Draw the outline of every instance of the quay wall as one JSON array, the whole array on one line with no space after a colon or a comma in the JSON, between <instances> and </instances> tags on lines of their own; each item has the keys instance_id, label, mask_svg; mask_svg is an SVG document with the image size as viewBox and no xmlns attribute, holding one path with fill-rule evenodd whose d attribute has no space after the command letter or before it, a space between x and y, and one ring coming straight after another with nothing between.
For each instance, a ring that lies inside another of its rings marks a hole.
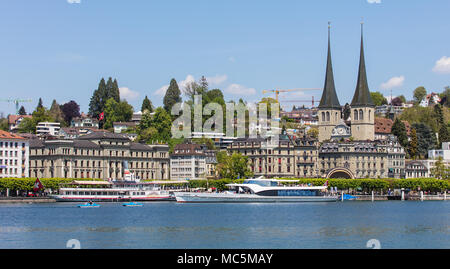
<instances>
[{"instance_id":1,"label":"quay wall","mask_svg":"<svg viewBox=\"0 0 450 269\"><path fill-rule=\"evenodd\" d=\"M53 203L57 201L54 199L49 198L45 197L1 197L0 199L0 203Z\"/></svg>"}]
</instances>

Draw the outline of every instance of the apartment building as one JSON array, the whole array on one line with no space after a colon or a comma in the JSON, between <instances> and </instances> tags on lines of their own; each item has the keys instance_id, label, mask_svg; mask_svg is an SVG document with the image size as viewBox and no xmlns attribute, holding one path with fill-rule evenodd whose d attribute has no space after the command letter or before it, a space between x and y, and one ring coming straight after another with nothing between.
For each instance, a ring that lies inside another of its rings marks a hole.
<instances>
[{"instance_id":1,"label":"apartment building","mask_svg":"<svg viewBox=\"0 0 450 269\"><path fill-rule=\"evenodd\" d=\"M6 132L7 131L0 130L0 177L3 178L7 177L20 178L29 176L29 145L28 140L18 135Z\"/></svg>"}]
</instances>

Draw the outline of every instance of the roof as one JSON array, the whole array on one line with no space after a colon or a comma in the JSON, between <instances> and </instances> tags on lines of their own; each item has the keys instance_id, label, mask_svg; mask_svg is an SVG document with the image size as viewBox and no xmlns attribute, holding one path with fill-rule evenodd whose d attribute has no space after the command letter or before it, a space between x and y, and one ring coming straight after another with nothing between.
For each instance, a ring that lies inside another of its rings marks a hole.
<instances>
[{"instance_id":1,"label":"roof","mask_svg":"<svg viewBox=\"0 0 450 269\"><path fill-rule=\"evenodd\" d=\"M0 131L0 139L13 139L26 140L25 138L15 134L11 133L1 130Z\"/></svg>"},{"instance_id":2,"label":"roof","mask_svg":"<svg viewBox=\"0 0 450 269\"><path fill-rule=\"evenodd\" d=\"M338 99L335 88L334 77L333 73L331 56L330 39L330 29L329 27L328 36L328 51L327 62L325 82L324 88L322 96L320 103L318 107L320 108L324 108L341 109L341 106Z\"/></svg>"},{"instance_id":3,"label":"roof","mask_svg":"<svg viewBox=\"0 0 450 269\"><path fill-rule=\"evenodd\" d=\"M375 118L375 133L390 134L391 134L392 126L393 126L393 122L391 119L383 118Z\"/></svg>"},{"instance_id":4,"label":"roof","mask_svg":"<svg viewBox=\"0 0 450 269\"><path fill-rule=\"evenodd\" d=\"M24 118L32 118L32 116L30 115L8 115L8 124L16 124L19 119Z\"/></svg>"},{"instance_id":5,"label":"roof","mask_svg":"<svg viewBox=\"0 0 450 269\"><path fill-rule=\"evenodd\" d=\"M78 140L86 140L105 139L124 140L125 140L129 141L130 139L129 138L125 136L120 134L112 133L105 131L101 131L97 132L93 132L89 134L79 137Z\"/></svg>"},{"instance_id":6,"label":"roof","mask_svg":"<svg viewBox=\"0 0 450 269\"><path fill-rule=\"evenodd\" d=\"M360 107L364 106L365 107L369 106L373 107L375 106L372 100L369 89L367 79L365 62L364 53L362 26L361 27L361 43L360 60L358 73L358 77L356 89L351 104L352 107Z\"/></svg>"},{"instance_id":7,"label":"roof","mask_svg":"<svg viewBox=\"0 0 450 269\"><path fill-rule=\"evenodd\" d=\"M202 145L194 144L179 144L175 146L172 154L170 155L175 156L189 156L196 155L205 156L204 148Z\"/></svg>"},{"instance_id":8,"label":"roof","mask_svg":"<svg viewBox=\"0 0 450 269\"><path fill-rule=\"evenodd\" d=\"M113 124L114 126L119 125L130 127L133 127L137 125L136 122L113 122Z\"/></svg>"},{"instance_id":9,"label":"roof","mask_svg":"<svg viewBox=\"0 0 450 269\"><path fill-rule=\"evenodd\" d=\"M73 181L67 184L80 185L112 185L112 183L107 181L80 181L74 180L76 181Z\"/></svg>"}]
</instances>

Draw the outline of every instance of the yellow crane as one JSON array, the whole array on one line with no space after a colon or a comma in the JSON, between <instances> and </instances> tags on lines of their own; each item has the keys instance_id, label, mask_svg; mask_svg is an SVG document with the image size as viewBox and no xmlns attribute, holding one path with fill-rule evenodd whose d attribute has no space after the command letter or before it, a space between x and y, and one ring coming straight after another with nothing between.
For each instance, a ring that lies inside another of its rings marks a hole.
<instances>
[{"instance_id":1,"label":"yellow crane","mask_svg":"<svg viewBox=\"0 0 450 269\"><path fill-rule=\"evenodd\" d=\"M264 90L262 91L264 95L265 94L271 92L275 93L277 103L278 101L279 103L279 95L280 93L289 92L301 91L318 90L322 90L319 88L298 88L296 89L292 89L280 90L276 89L272 90Z\"/></svg>"}]
</instances>

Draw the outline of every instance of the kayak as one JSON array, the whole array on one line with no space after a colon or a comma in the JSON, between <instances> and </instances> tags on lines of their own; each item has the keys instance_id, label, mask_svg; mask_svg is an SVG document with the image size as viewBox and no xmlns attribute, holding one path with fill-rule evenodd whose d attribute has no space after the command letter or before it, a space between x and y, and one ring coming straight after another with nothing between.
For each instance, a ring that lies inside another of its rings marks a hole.
<instances>
[{"instance_id":1,"label":"kayak","mask_svg":"<svg viewBox=\"0 0 450 269\"><path fill-rule=\"evenodd\" d=\"M101 206L99 205L94 203L92 204L86 204L78 205L79 208L97 208Z\"/></svg>"},{"instance_id":2,"label":"kayak","mask_svg":"<svg viewBox=\"0 0 450 269\"><path fill-rule=\"evenodd\" d=\"M130 202L128 203L124 203L123 206L130 207L141 207L144 205L141 203L134 202Z\"/></svg>"}]
</instances>

